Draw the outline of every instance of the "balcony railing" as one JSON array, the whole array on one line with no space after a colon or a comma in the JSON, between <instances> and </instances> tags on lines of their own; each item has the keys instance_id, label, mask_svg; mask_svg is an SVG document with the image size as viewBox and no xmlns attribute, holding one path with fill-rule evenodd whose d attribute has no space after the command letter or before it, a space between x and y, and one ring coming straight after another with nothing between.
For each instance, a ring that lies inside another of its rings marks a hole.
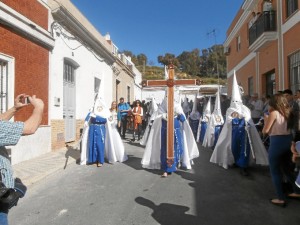
<instances>
[{"instance_id":1,"label":"balcony railing","mask_svg":"<svg viewBox=\"0 0 300 225\"><path fill-rule=\"evenodd\" d=\"M251 46L264 32L275 31L276 31L276 11L265 11L254 23L249 29L249 46Z\"/></svg>"}]
</instances>

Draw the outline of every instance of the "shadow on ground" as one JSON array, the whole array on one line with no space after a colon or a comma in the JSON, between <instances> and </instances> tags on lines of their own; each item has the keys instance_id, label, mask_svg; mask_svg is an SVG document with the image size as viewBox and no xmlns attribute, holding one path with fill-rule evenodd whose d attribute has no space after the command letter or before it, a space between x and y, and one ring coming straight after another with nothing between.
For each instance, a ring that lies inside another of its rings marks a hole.
<instances>
[{"instance_id":1,"label":"shadow on ground","mask_svg":"<svg viewBox=\"0 0 300 225\"><path fill-rule=\"evenodd\" d=\"M65 158L66 158L65 162L64 169L66 169L70 157L74 159L76 162L76 164L80 164L80 151L77 146L72 146L66 145L67 149L66 153L65 154Z\"/></svg>"},{"instance_id":2,"label":"shadow on ground","mask_svg":"<svg viewBox=\"0 0 300 225\"><path fill-rule=\"evenodd\" d=\"M142 197L138 197L134 200L141 205L149 208L153 210L152 214L151 215L158 223L162 225L179 224L185 224L194 225L199 224L197 221L197 217L190 215L186 214L186 212L190 209L189 207L172 204L166 203L162 203L158 205L155 205L155 203L148 199Z\"/></svg>"}]
</instances>

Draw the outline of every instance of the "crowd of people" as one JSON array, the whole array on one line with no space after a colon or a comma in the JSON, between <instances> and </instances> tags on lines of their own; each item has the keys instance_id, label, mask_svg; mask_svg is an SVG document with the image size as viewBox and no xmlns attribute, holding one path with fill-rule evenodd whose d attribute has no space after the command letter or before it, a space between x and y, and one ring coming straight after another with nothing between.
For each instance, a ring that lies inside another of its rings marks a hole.
<instances>
[{"instance_id":1,"label":"crowd of people","mask_svg":"<svg viewBox=\"0 0 300 225\"><path fill-rule=\"evenodd\" d=\"M217 92L215 98L197 98L196 94L194 101L186 99L182 102L174 101L174 150L170 159L167 147L167 97L159 106L153 98L150 102L135 100L132 104L125 102L122 96L118 102L114 101L108 107L101 97L97 97L93 106L86 117L82 137L80 165L94 164L101 168L106 161L110 163L123 162L128 159L122 139L126 139L126 133L132 135L131 142L137 141L146 148L141 163L143 168L152 169L160 169L164 178L176 171L180 167L191 169L194 159L200 156L197 143L213 149L210 162L215 163L227 169L232 166L240 168L243 176L249 176L248 168L253 163L269 166L272 180L276 195L269 202L277 206L286 207L288 198L300 199L300 176L299 172L300 160L300 89L295 96L290 89L278 92L272 96L266 96L260 99L257 92L248 97L242 95L234 76L231 99ZM19 179L13 179L11 166L5 154L5 146L16 144L22 135L30 135L36 131L41 122L44 104L40 99L22 94L15 99L15 105L6 112L0 115L0 127L1 131L0 140L0 164L1 168L0 193L0 224L7 224L7 211L26 193L26 188ZM34 107L32 114L25 122L9 122L16 111L30 104ZM267 145L262 141L267 137L269 141ZM31 103L23 102L24 98L28 99Z\"/></svg>"}]
</instances>

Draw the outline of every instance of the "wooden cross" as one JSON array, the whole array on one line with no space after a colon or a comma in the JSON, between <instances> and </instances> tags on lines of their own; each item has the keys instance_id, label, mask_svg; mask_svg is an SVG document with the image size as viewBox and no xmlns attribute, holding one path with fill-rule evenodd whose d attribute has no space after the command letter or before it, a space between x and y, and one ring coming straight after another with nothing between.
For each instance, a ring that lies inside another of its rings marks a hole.
<instances>
[{"instance_id":1,"label":"wooden cross","mask_svg":"<svg viewBox=\"0 0 300 225\"><path fill-rule=\"evenodd\" d=\"M168 98L167 107L167 164L170 168L174 162L174 86L177 85L200 85L201 81L197 79L189 79L175 80L174 77L174 67L172 64L168 66L168 74L169 76L167 80L146 80L142 81L142 86L144 87L148 86L167 87L167 100Z\"/></svg>"}]
</instances>

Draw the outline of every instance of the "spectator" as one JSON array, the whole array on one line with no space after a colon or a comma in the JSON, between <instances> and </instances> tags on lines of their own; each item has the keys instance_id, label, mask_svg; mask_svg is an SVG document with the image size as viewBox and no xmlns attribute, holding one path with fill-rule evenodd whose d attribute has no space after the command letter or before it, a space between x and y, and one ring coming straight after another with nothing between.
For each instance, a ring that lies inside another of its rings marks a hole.
<instances>
[{"instance_id":1,"label":"spectator","mask_svg":"<svg viewBox=\"0 0 300 225\"><path fill-rule=\"evenodd\" d=\"M129 110L130 112L130 108L129 104L124 102L124 98L122 96L118 105L118 110L120 113L120 117L119 121L120 123L120 127L118 127L118 131L122 138L123 139L125 139L125 135L127 127L127 117ZM121 131L122 129L122 133L121 135Z\"/></svg>"},{"instance_id":2,"label":"spectator","mask_svg":"<svg viewBox=\"0 0 300 225\"><path fill-rule=\"evenodd\" d=\"M285 89L283 92L283 94L286 98L290 107L292 112L293 122L292 133L294 137L299 131L299 106L295 100L292 92L290 89Z\"/></svg>"},{"instance_id":3,"label":"spectator","mask_svg":"<svg viewBox=\"0 0 300 225\"><path fill-rule=\"evenodd\" d=\"M138 140L139 142L140 138L142 126L143 108L141 107L141 103L138 99L137 101L136 99L135 104L132 110L133 120L133 137L132 141L135 141L135 135L137 131L138 136Z\"/></svg>"},{"instance_id":4,"label":"spectator","mask_svg":"<svg viewBox=\"0 0 300 225\"><path fill-rule=\"evenodd\" d=\"M12 145L16 145L20 139L21 135L30 135L35 133L39 126L42 120L44 105L43 101L39 99L34 95L32 97L25 94L21 94L16 97L14 101L14 106L8 110L4 113L0 115L0 161L1 173L1 180L2 188L8 188L7 193L1 197L0 206L0 225L7 225L8 221L7 216L9 209L17 203L19 197L23 197L25 193L26 188L19 179L14 180L12 168L6 151L5 146ZM25 122L11 122L9 121L15 114L18 110L26 106L30 104L34 107L32 114ZM13 205L6 201L8 199L14 199ZM28 99L30 103L29 103L24 103L23 99Z\"/></svg>"},{"instance_id":5,"label":"spectator","mask_svg":"<svg viewBox=\"0 0 300 225\"><path fill-rule=\"evenodd\" d=\"M269 112L268 111L269 105L270 95L266 95L265 99L264 97L263 105L264 103L263 108L263 113Z\"/></svg>"},{"instance_id":6,"label":"spectator","mask_svg":"<svg viewBox=\"0 0 300 225\"><path fill-rule=\"evenodd\" d=\"M278 206L285 207L286 205L285 197L283 189L283 174L291 182L293 178L290 167L291 163L291 153L290 149L291 145L292 137L290 128L292 127L291 114L291 110L289 106L286 98L281 94L276 94L272 96L269 102L269 117L266 113L264 117L265 124L262 133L270 135L270 145L268 151L269 164L272 180L278 197L270 200L271 203Z\"/></svg>"},{"instance_id":7,"label":"spectator","mask_svg":"<svg viewBox=\"0 0 300 225\"><path fill-rule=\"evenodd\" d=\"M251 113L251 117L255 125L256 124L259 122L261 115L262 117L263 107L264 105L262 100L258 99L258 95L259 94L255 93L251 95L250 105Z\"/></svg>"}]
</instances>

